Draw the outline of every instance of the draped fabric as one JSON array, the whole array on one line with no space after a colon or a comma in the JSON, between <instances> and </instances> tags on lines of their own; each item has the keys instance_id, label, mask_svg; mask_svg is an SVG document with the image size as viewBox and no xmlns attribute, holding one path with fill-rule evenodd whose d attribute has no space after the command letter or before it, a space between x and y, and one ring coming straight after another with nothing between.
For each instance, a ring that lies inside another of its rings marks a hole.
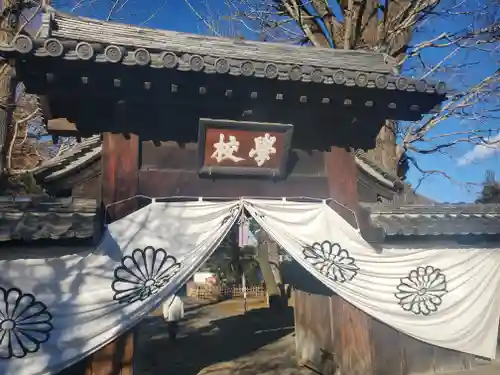
<instances>
[{"instance_id":1,"label":"draped fabric","mask_svg":"<svg viewBox=\"0 0 500 375\"><path fill-rule=\"evenodd\" d=\"M495 358L500 312L500 249L485 248L481 249L467 248L434 249L422 248L394 249L386 248L379 254L366 243L359 233L326 204L293 202L248 200L246 204L247 209L265 231L299 263L311 274L343 298L368 314L410 336L434 345L489 358Z\"/></svg>"},{"instance_id":2,"label":"draped fabric","mask_svg":"<svg viewBox=\"0 0 500 375\"><path fill-rule=\"evenodd\" d=\"M245 208L271 237L311 274L346 300L370 315L411 336L431 344L494 359L500 308L500 251L493 249L454 248L446 249L385 249L380 253L375 252L356 231L325 203L288 202L283 200L262 200L242 199L229 202L195 202L153 203L109 225L99 246L88 252L62 256L4 258L0 263L0 374L11 375L53 374L94 352L136 324L162 302L167 301L211 255Z\"/></svg>"},{"instance_id":3,"label":"draped fabric","mask_svg":"<svg viewBox=\"0 0 500 375\"><path fill-rule=\"evenodd\" d=\"M153 203L109 225L101 243L95 250L85 253L52 258L4 260L0 262L0 375L32 375L53 374L74 363L102 347L129 329L176 292L208 258L237 219L241 207L239 202L220 203L200 202L178 202L174 203Z\"/></svg>"}]
</instances>

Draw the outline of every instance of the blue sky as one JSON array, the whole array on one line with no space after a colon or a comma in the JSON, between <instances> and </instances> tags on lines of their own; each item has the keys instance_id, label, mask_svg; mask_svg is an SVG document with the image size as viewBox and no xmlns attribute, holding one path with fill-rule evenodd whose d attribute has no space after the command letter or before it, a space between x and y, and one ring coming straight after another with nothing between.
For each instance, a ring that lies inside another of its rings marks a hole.
<instances>
[{"instance_id":1,"label":"blue sky","mask_svg":"<svg viewBox=\"0 0 500 375\"><path fill-rule=\"evenodd\" d=\"M437 169L443 170L462 184L456 184L449 181L440 176L429 177L421 186L418 191L423 194L440 201L454 202L465 201L474 201L481 186L463 184L467 182L481 182L484 178L486 170L493 170L500 178L500 152L492 147L475 147L468 143L464 143L444 154L436 154L418 157L418 161L421 168L426 170ZM467 68L458 69L456 73L437 74L433 78L445 81L450 89L459 90L479 82L500 68L500 44L496 44L497 50L494 54L472 48L463 48L452 54L456 49L455 45L445 48L425 49L422 55L423 59L430 64L436 64L448 55L453 54L447 61L449 65L459 66L464 64L468 64ZM451 33L461 30L467 27L472 20L470 15L454 15L447 17L438 17L423 26L422 30L414 35L413 43L424 41L445 31ZM438 126L430 135L444 134L467 129L498 129L500 125L499 121L490 120L485 122L473 121L465 121L456 118L452 118ZM421 174L413 168L409 174L409 182L416 184ZM498 130L488 133L493 137L499 134ZM422 76L412 71L408 73L420 78ZM444 1L443 5L449 7L451 1ZM478 1L475 6L485 5ZM411 64L405 67L409 70ZM462 9L457 9L457 13Z\"/></svg>"},{"instance_id":2,"label":"blue sky","mask_svg":"<svg viewBox=\"0 0 500 375\"><path fill-rule=\"evenodd\" d=\"M458 183L454 183L438 175L426 178L419 186L418 192L438 201L447 202L469 202L475 199L481 187L467 182L479 183L483 180L486 170L493 170L500 178L500 153L489 150L489 157L465 163L458 163L467 152L473 151L473 145L466 142L443 153L415 157L422 169L426 170L437 169L445 171ZM192 0L188 2L184 0L172 0L168 1L158 0L130 0L124 2L116 8L112 18L116 21L172 30L206 34L208 29L195 13L205 16L210 13L213 20L224 14L228 14L228 9L223 0ZM471 64L466 68L453 73L438 74L436 78L445 81L450 88L458 90L479 81L499 68L499 53L493 54L477 51L473 49L460 49L447 60L449 65ZM412 44L427 40L445 31L451 33L466 28L472 20L469 14L444 17L436 17L422 27L414 36ZM101 18L107 18L112 1L101 0L84 2L72 0L53 0L54 6L66 11L70 10L80 15ZM453 118L440 124L430 135L434 136L460 130L476 128L489 129L498 129L500 124L492 122L463 121ZM437 63L454 50L455 46L444 48L426 49L422 54L423 59L430 65ZM409 171L408 182L415 186L422 175L414 168ZM408 64L403 67L406 74L421 78L424 71L412 69L413 64ZM448 9L454 0L443 0L443 9ZM74 4L86 4L85 6L74 8ZM471 3L480 6L483 0ZM252 37L251 34L243 31L246 37ZM498 132L492 132L490 136L495 136ZM464 9L456 9L457 13ZM483 149L479 153L486 154Z\"/></svg>"}]
</instances>

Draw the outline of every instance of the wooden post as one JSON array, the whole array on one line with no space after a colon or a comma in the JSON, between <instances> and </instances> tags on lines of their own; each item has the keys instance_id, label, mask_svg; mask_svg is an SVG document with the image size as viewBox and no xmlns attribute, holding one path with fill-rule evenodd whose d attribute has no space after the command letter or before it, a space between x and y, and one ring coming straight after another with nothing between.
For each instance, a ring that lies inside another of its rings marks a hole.
<instances>
[{"instance_id":1,"label":"wooden post","mask_svg":"<svg viewBox=\"0 0 500 375\"><path fill-rule=\"evenodd\" d=\"M108 221L115 221L134 211L138 207L137 200L132 200L111 206L109 204L137 195L138 181L139 155L139 137L134 134L114 134L106 131L103 135L102 166L102 191L101 200L107 214ZM88 361L85 375L133 375L134 334L132 329L115 340L91 356ZM127 120L125 104L121 103L117 105L115 121L123 126L123 121Z\"/></svg>"},{"instance_id":2,"label":"wooden post","mask_svg":"<svg viewBox=\"0 0 500 375\"><path fill-rule=\"evenodd\" d=\"M370 335L371 321L369 316L330 291L317 289L315 293L298 292L294 294L295 324L297 355L299 362L312 368L322 373L333 373L332 368L337 368L342 375L374 375L372 352L373 347ZM325 171L327 178L330 197L353 211L358 212L357 171L354 156L349 150L333 146L330 151L324 153ZM331 206L352 225L356 225L352 213L338 205Z\"/></svg>"},{"instance_id":3,"label":"wooden post","mask_svg":"<svg viewBox=\"0 0 500 375\"><path fill-rule=\"evenodd\" d=\"M373 375L372 350L370 338L370 317L363 312L337 296L333 296L334 301L329 301L332 317L337 325L332 331L332 336L339 335L332 338L336 364L343 375ZM336 147L332 147L330 152L324 153L325 165L329 188L331 197L355 212L358 212L357 171L353 153L346 149Z\"/></svg>"},{"instance_id":4,"label":"wooden post","mask_svg":"<svg viewBox=\"0 0 500 375\"><path fill-rule=\"evenodd\" d=\"M329 152L324 153L325 167L328 181L330 196L334 199L355 211L357 210L359 202L357 187L357 170L353 154L349 150L333 146Z\"/></svg>"},{"instance_id":5,"label":"wooden post","mask_svg":"<svg viewBox=\"0 0 500 375\"><path fill-rule=\"evenodd\" d=\"M0 61L0 148L0 176L3 174L6 167L6 156L9 142L8 135L8 128L11 124L14 104L14 94L15 84L14 80L15 76L14 63L8 59L1 58ZM19 18L19 14L16 7L20 0L4 0L0 2L0 10L3 15L0 24L0 43L10 43L14 36L18 27Z\"/></svg>"},{"instance_id":6,"label":"wooden post","mask_svg":"<svg viewBox=\"0 0 500 375\"><path fill-rule=\"evenodd\" d=\"M102 203L105 207L107 215L108 222L116 221L137 209L138 205L136 200L131 200L126 202L113 204L122 200L133 197L138 193L139 146L139 139L137 135L129 133L125 134L106 132L103 135L102 164ZM115 121L117 124L117 128L127 123L127 111L124 103L122 102L116 105Z\"/></svg>"}]
</instances>

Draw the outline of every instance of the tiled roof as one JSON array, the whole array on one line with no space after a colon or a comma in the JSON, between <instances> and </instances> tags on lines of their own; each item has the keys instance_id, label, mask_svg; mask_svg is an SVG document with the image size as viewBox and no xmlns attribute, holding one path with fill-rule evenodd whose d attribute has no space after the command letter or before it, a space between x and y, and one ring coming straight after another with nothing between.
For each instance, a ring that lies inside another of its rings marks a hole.
<instances>
[{"instance_id":1,"label":"tiled roof","mask_svg":"<svg viewBox=\"0 0 500 375\"><path fill-rule=\"evenodd\" d=\"M422 205L401 205L365 204L361 204L370 211L370 216L374 223L382 228L387 236L468 235L500 235L500 204L444 204Z\"/></svg>"},{"instance_id":2,"label":"tiled roof","mask_svg":"<svg viewBox=\"0 0 500 375\"><path fill-rule=\"evenodd\" d=\"M360 167L366 172L378 179L381 182L391 187L395 187L399 183L401 183L400 180L395 173L388 171L370 158L367 153L360 149L355 151L356 164Z\"/></svg>"},{"instance_id":3,"label":"tiled roof","mask_svg":"<svg viewBox=\"0 0 500 375\"><path fill-rule=\"evenodd\" d=\"M41 165L33 172L36 179L40 181L47 182L63 177L67 174L72 173L98 160L101 156L102 144L100 136L96 135L86 139L77 144L67 151Z\"/></svg>"},{"instance_id":4,"label":"tiled roof","mask_svg":"<svg viewBox=\"0 0 500 375\"><path fill-rule=\"evenodd\" d=\"M38 200L24 197L14 200L10 197L1 197L0 202L0 242L14 240L22 240L26 241L48 239L92 238L94 230L94 221L96 213L96 201L87 199L44 199Z\"/></svg>"},{"instance_id":5,"label":"tiled roof","mask_svg":"<svg viewBox=\"0 0 500 375\"><path fill-rule=\"evenodd\" d=\"M293 45L205 36L155 29L146 28L68 15L45 6L41 27L36 40L27 35L17 35L11 46L0 45L1 51L35 55L40 57L61 58L66 60L95 61L101 63L118 63L130 66L138 66L239 76L253 76L259 78L308 82L395 90L442 96L446 91L444 82L433 83L401 76L395 73L396 60L385 54L369 51L359 51L325 48L301 47ZM421 109L413 108L417 113Z\"/></svg>"},{"instance_id":6,"label":"tiled roof","mask_svg":"<svg viewBox=\"0 0 500 375\"><path fill-rule=\"evenodd\" d=\"M419 205L424 205L428 206L437 204L437 202L433 200L414 191L411 185L404 183L403 185L403 189L393 196L391 204L396 206Z\"/></svg>"},{"instance_id":7,"label":"tiled roof","mask_svg":"<svg viewBox=\"0 0 500 375\"><path fill-rule=\"evenodd\" d=\"M383 229L387 237L402 236L472 235L500 235L500 204L455 204L411 205L401 206L361 203L370 212L370 216L375 224ZM37 201L24 197L14 201L9 197L0 199L0 242L15 240L64 239L79 238L92 238L94 232L96 209L96 201L92 199L74 199L68 198Z\"/></svg>"},{"instance_id":8,"label":"tiled roof","mask_svg":"<svg viewBox=\"0 0 500 375\"><path fill-rule=\"evenodd\" d=\"M391 200L392 204L400 205L417 204L432 204L436 203L432 200L415 192L412 187L401 179L393 172L386 169L373 160L365 151L359 149L355 151L355 160L356 164L365 174L370 176L393 192Z\"/></svg>"}]
</instances>

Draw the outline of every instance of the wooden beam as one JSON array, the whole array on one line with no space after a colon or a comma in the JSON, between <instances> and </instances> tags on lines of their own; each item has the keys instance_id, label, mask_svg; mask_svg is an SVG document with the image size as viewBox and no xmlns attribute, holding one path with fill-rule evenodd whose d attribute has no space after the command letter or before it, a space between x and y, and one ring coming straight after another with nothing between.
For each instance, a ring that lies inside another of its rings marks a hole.
<instances>
[{"instance_id":1,"label":"wooden beam","mask_svg":"<svg viewBox=\"0 0 500 375\"><path fill-rule=\"evenodd\" d=\"M47 125L47 130L48 134L66 137L77 136L79 132L75 123L71 122L65 118L57 118L55 119L48 120Z\"/></svg>"},{"instance_id":2,"label":"wooden beam","mask_svg":"<svg viewBox=\"0 0 500 375\"><path fill-rule=\"evenodd\" d=\"M46 121L53 119L50 103L50 101L47 95L39 94L38 97L39 102L43 117Z\"/></svg>"},{"instance_id":3,"label":"wooden beam","mask_svg":"<svg viewBox=\"0 0 500 375\"><path fill-rule=\"evenodd\" d=\"M139 137L134 134L123 135L106 132L103 136L102 167L102 186L101 199L104 210L107 214L108 221L114 221L123 217L137 209L137 202L133 200L110 206L109 205L136 195L138 183L137 176L139 164ZM133 375L134 331L130 330L91 356L87 363L86 375ZM121 124L127 121L126 105L121 103L115 107L115 122Z\"/></svg>"}]
</instances>

